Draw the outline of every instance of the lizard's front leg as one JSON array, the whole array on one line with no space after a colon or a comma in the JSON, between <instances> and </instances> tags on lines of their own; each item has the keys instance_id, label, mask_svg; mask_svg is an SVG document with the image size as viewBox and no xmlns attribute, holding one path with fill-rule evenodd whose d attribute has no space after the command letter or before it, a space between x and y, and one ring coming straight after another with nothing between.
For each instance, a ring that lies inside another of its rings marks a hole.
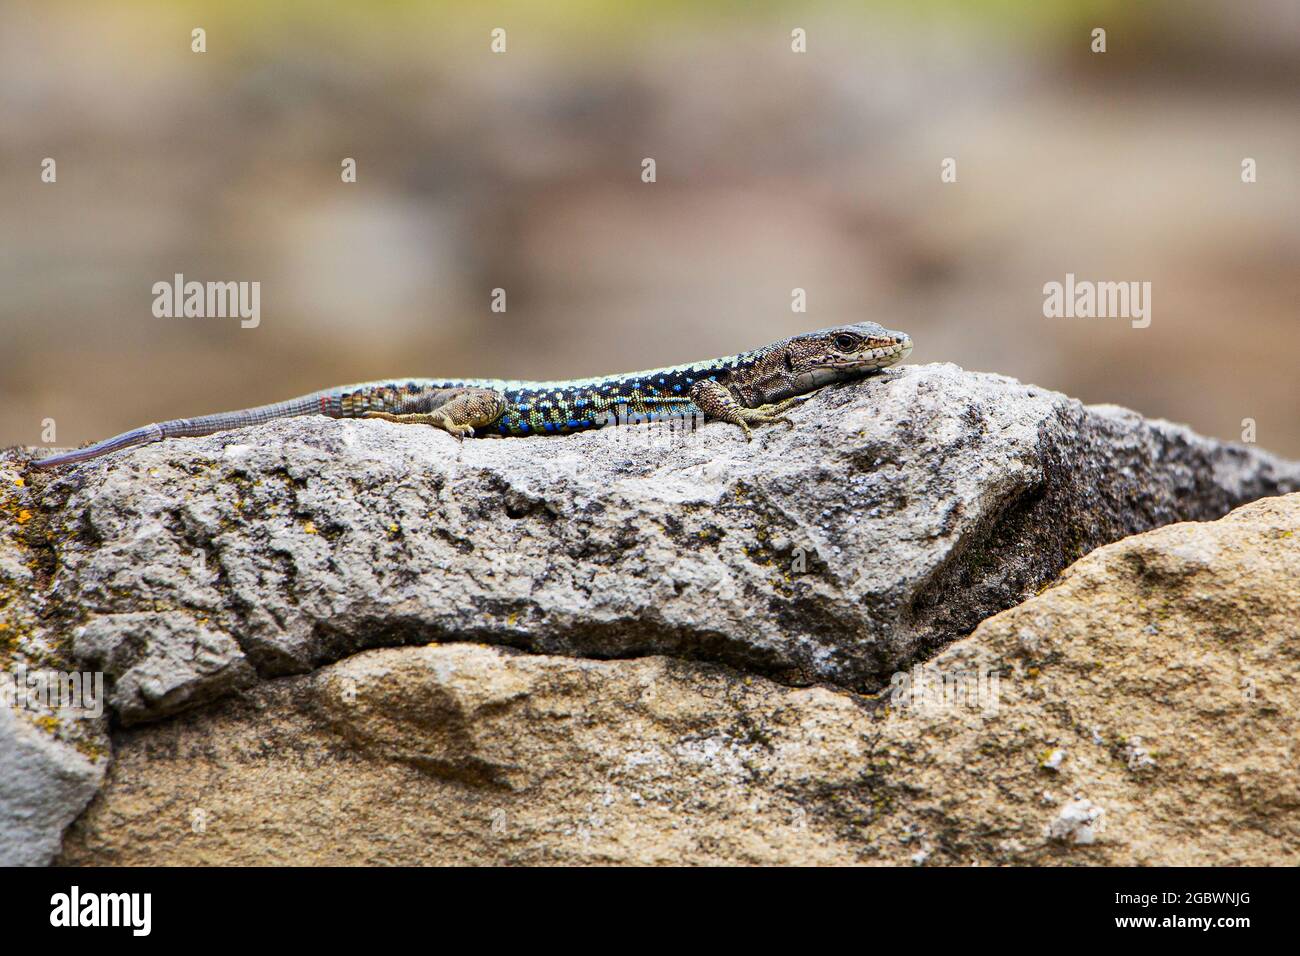
<instances>
[{"instance_id":1,"label":"lizard's front leg","mask_svg":"<svg viewBox=\"0 0 1300 956\"><path fill-rule=\"evenodd\" d=\"M367 411L364 417L409 424L424 424L444 429L459 439L475 435L475 428L493 425L504 412L507 404L504 396L495 390L482 388L449 389L434 397L431 409L427 412L395 413L376 411Z\"/></svg>"},{"instance_id":2,"label":"lizard's front leg","mask_svg":"<svg viewBox=\"0 0 1300 956\"><path fill-rule=\"evenodd\" d=\"M752 439L751 425L781 422L793 428L793 422L780 413L796 403L791 399L776 405L766 405L755 409L742 405L728 389L712 379L697 382L692 388L691 397L706 416L738 425L744 432L747 441Z\"/></svg>"}]
</instances>

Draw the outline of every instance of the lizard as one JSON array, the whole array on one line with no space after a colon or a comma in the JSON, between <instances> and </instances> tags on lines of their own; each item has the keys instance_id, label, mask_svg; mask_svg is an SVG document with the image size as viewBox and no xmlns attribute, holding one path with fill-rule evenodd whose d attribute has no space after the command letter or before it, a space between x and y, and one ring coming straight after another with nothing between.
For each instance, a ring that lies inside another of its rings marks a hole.
<instances>
[{"instance_id":1,"label":"lizard","mask_svg":"<svg viewBox=\"0 0 1300 956\"><path fill-rule=\"evenodd\" d=\"M146 425L80 449L33 461L36 468L50 468L87 461L116 451L169 438L197 437L283 418L320 414L334 418L361 418L438 427L457 437L558 435L579 432L619 422L617 412L633 413L640 422L701 416L737 425L750 441L753 426L774 423L794 424L784 413L826 385L861 377L902 361L912 350L912 338L869 321L794 335L758 349L718 359L637 372L562 381L513 381L489 379L397 379L330 388L289 400L240 410Z\"/></svg>"}]
</instances>

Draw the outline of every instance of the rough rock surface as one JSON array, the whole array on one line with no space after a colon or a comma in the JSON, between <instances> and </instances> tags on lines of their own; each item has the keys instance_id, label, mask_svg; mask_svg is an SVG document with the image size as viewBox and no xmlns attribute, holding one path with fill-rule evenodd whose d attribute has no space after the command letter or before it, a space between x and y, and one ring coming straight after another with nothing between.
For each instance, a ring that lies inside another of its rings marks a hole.
<instances>
[{"instance_id":1,"label":"rough rock surface","mask_svg":"<svg viewBox=\"0 0 1300 956\"><path fill-rule=\"evenodd\" d=\"M372 646L477 641L572 657L621 658L656 654L719 662L792 684L826 682L854 689L876 689L891 671L939 648L1042 586L1070 562L1098 545L1175 520L1216 518L1244 501L1300 487L1300 466L1112 407L1093 407L1005 378L931 364L826 391L792 414L799 427L764 429L751 444L720 422L685 435L643 425L564 438L458 442L434 428L305 418L202 439L165 442L40 478L28 497L44 519L57 568L50 593L56 626L72 636L74 657L113 678L113 709L124 723L159 718L264 678L303 673Z\"/></svg>"},{"instance_id":2,"label":"rough rock surface","mask_svg":"<svg viewBox=\"0 0 1300 956\"><path fill-rule=\"evenodd\" d=\"M28 866L48 864L59 851L64 831L98 792L107 766L107 740L94 752L84 752L51 731L49 714L40 714L35 721L4 706L0 710L0 866Z\"/></svg>"},{"instance_id":3,"label":"rough rock surface","mask_svg":"<svg viewBox=\"0 0 1300 956\"><path fill-rule=\"evenodd\" d=\"M44 548L33 544L40 536L41 519L21 503L25 483L9 461L0 460L0 775L0 866L45 865L58 853L64 830L97 793L107 766L108 742L106 719L72 715L31 696L29 677L75 671L67 646L50 629L41 627L42 606L50 572L43 559Z\"/></svg>"},{"instance_id":4,"label":"rough rock surface","mask_svg":"<svg viewBox=\"0 0 1300 956\"><path fill-rule=\"evenodd\" d=\"M931 662L932 685L968 691L945 700L900 698L901 682L874 699L831 688L794 688L715 665L664 658L596 662L463 644L371 650L307 675L271 681L202 711L121 731L106 790L70 832L62 860L68 863L531 863L1240 864L1300 864L1300 778L1295 773L1300 717L1300 494L1250 504L1217 522L1176 524L1102 548L1075 564L1046 592L987 621Z\"/></svg>"}]
</instances>

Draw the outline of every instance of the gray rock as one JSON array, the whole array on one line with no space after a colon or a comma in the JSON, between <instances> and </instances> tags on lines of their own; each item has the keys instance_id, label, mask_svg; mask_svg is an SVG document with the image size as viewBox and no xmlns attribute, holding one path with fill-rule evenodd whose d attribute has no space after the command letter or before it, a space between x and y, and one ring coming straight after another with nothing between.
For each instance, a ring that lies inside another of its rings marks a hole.
<instances>
[{"instance_id":1,"label":"gray rock","mask_svg":"<svg viewBox=\"0 0 1300 956\"><path fill-rule=\"evenodd\" d=\"M24 719L8 707L0 707L0 866L42 866L48 864L60 850L64 831L82 811L98 791L106 771L107 761L80 752L71 745Z\"/></svg>"},{"instance_id":2,"label":"gray rock","mask_svg":"<svg viewBox=\"0 0 1300 956\"><path fill-rule=\"evenodd\" d=\"M159 717L262 677L307 671L371 646L463 641L505 644L544 653L609 658L662 654L717 661L794 683L820 681L866 690L1036 591L1072 561L1099 545L1176 520L1217 518L1242 502L1300 488L1300 466L1112 407L1087 407L1058 393L944 364L914 367L823 393L792 413L796 429L765 428L748 445L734 427L715 422L685 434L643 425L568 437L457 442L439 430L381 422L298 419L200 439L170 441L33 480L58 558L50 599L64 628L82 627L73 650L116 678L116 714L127 723Z\"/></svg>"},{"instance_id":3,"label":"gray rock","mask_svg":"<svg viewBox=\"0 0 1300 956\"><path fill-rule=\"evenodd\" d=\"M109 703L119 713L147 713L151 711L173 711L219 697L233 689L250 686L257 676L234 640L227 633L206 627L188 613L177 610L98 615L76 632L72 651L85 667L115 675Z\"/></svg>"},{"instance_id":4,"label":"gray rock","mask_svg":"<svg viewBox=\"0 0 1300 956\"><path fill-rule=\"evenodd\" d=\"M106 716L82 716L50 706L50 701L29 691L39 681L75 669L56 627L43 625L47 611L45 524L15 466L14 455L0 455L0 866L45 865L59 852L65 828L80 814L98 790L108 765L109 743Z\"/></svg>"}]
</instances>

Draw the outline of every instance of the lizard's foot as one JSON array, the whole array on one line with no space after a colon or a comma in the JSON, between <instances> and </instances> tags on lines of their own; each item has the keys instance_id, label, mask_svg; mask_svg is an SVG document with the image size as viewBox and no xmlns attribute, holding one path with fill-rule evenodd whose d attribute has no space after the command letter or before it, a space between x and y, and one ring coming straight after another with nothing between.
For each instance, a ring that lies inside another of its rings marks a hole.
<instances>
[{"instance_id":1,"label":"lizard's foot","mask_svg":"<svg viewBox=\"0 0 1300 956\"><path fill-rule=\"evenodd\" d=\"M776 423L783 423L793 429L794 423L785 415L773 414L760 408L748 408L740 407L732 410L732 415L724 420L736 425L742 429L747 442L752 441L753 431L752 426Z\"/></svg>"},{"instance_id":2,"label":"lizard's foot","mask_svg":"<svg viewBox=\"0 0 1300 956\"><path fill-rule=\"evenodd\" d=\"M422 414L397 414L375 410L367 410L362 415L363 418L384 420L399 423L418 423L412 421L415 419L431 419L432 415ZM431 422L417 422L420 423L433 423Z\"/></svg>"},{"instance_id":3,"label":"lizard's foot","mask_svg":"<svg viewBox=\"0 0 1300 956\"><path fill-rule=\"evenodd\" d=\"M731 423L741 427L747 441L752 440L752 426L780 422L793 429L794 423L781 412L811 396L797 396L779 403L768 404L753 408L742 405L732 393L715 381L707 380L698 383L693 387L691 397L708 417Z\"/></svg>"},{"instance_id":4,"label":"lizard's foot","mask_svg":"<svg viewBox=\"0 0 1300 956\"><path fill-rule=\"evenodd\" d=\"M403 424L411 424L430 425L444 430L451 434L459 440L474 436L475 431L472 426L452 421L442 411L431 413L413 413L397 414L373 410L365 412L364 418L377 419Z\"/></svg>"},{"instance_id":5,"label":"lizard's foot","mask_svg":"<svg viewBox=\"0 0 1300 956\"><path fill-rule=\"evenodd\" d=\"M475 426L489 426L498 419L506 407L505 399L501 394L491 389L465 388L448 390L436 396L441 402L431 411L424 412L394 413L379 411L367 411L364 416L404 424L417 424L430 425L446 431L459 440L476 435Z\"/></svg>"},{"instance_id":6,"label":"lizard's foot","mask_svg":"<svg viewBox=\"0 0 1300 956\"><path fill-rule=\"evenodd\" d=\"M752 410L767 414L776 415L788 410L795 406L813 398L815 393L809 393L792 397L778 403L761 405Z\"/></svg>"},{"instance_id":7,"label":"lizard's foot","mask_svg":"<svg viewBox=\"0 0 1300 956\"><path fill-rule=\"evenodd\" d=\"M771 411L767 411L763 406L759 408L740 410L739 415L745 425L784 423L790 428L794 428L794 422L783 414L776 414Z\"/></svg>"}]
</instances>

